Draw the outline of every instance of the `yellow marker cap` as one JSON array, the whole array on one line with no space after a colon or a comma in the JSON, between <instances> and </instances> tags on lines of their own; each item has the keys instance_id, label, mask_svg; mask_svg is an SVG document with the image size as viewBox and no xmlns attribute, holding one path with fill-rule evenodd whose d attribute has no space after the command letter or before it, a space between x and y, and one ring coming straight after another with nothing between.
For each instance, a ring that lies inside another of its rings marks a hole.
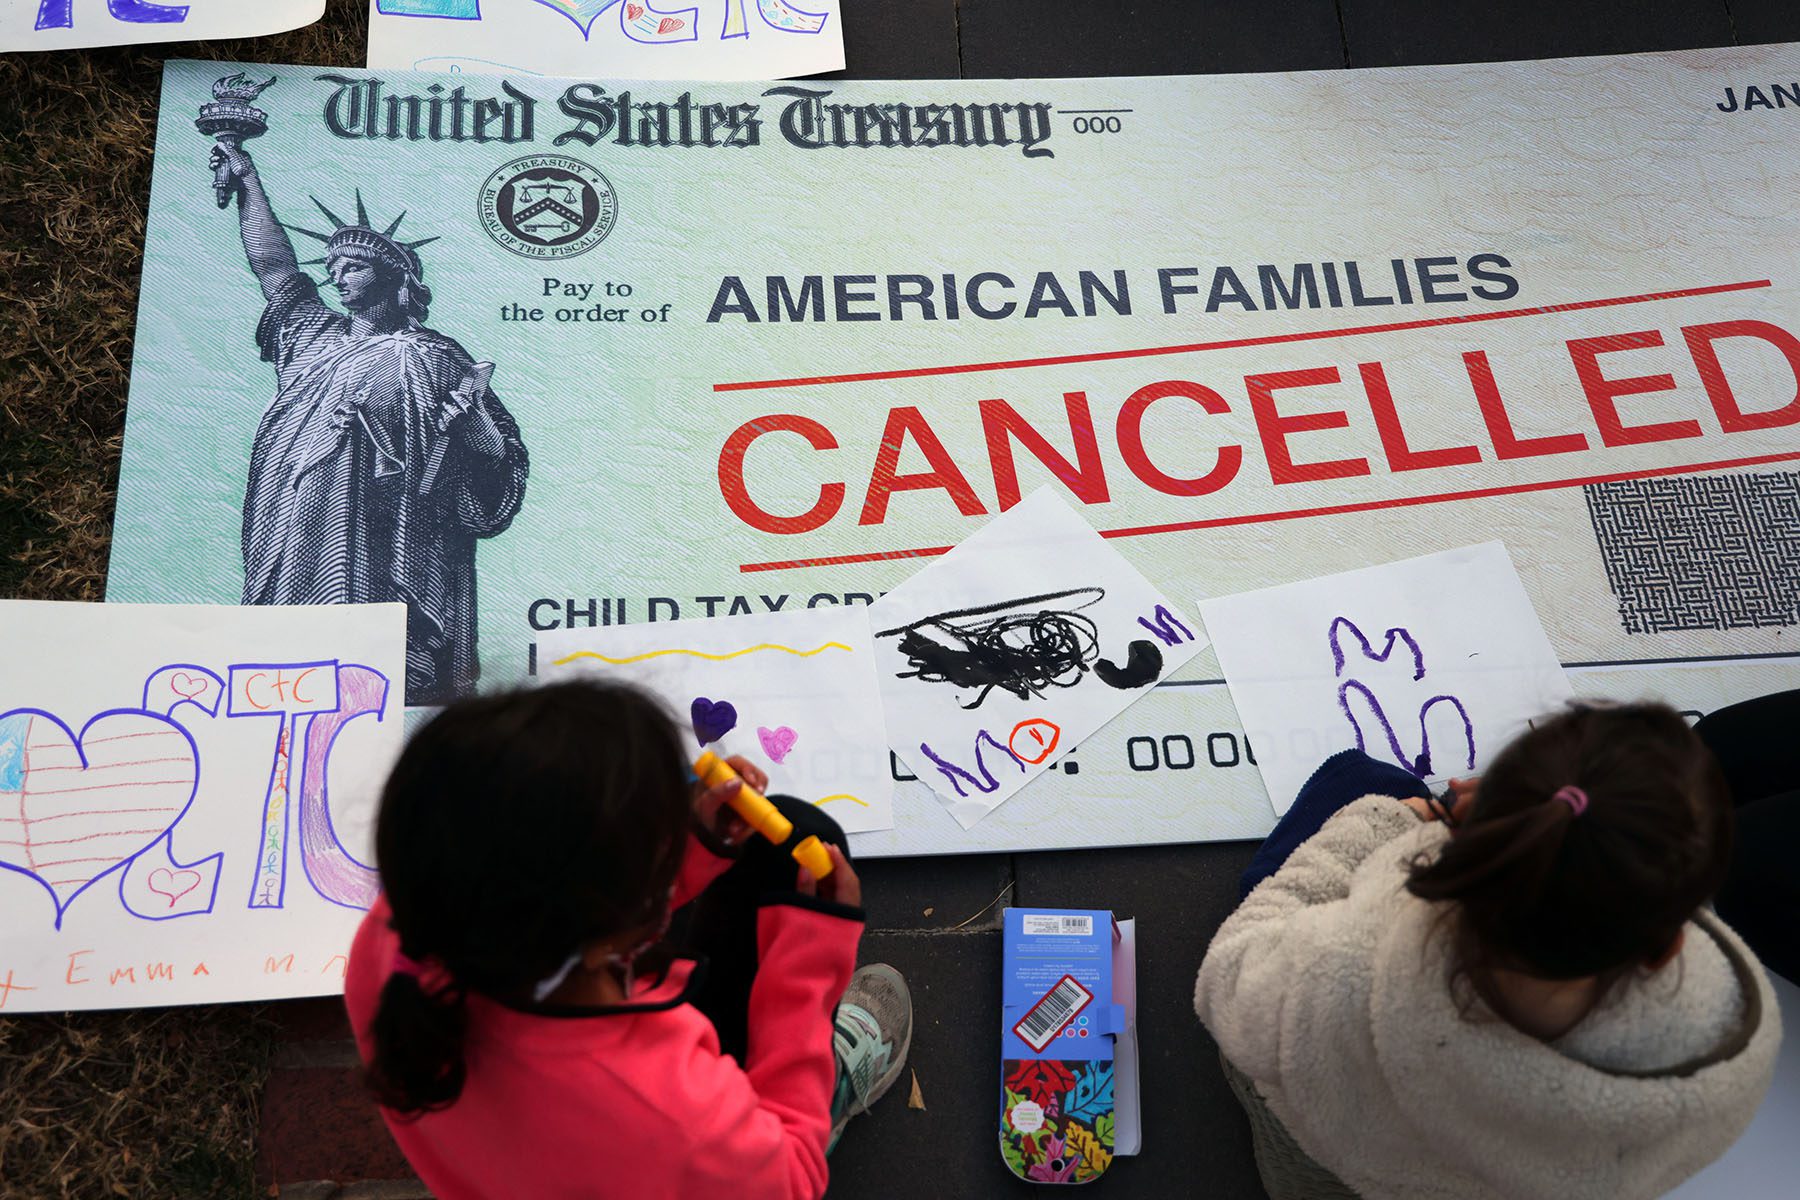
<instances>
[{"instance_id":1,"label":"yellow marker cap","mask_svg":"<svg viewBox=\"0 0 1800 1200\"><path fill-rule=\"evenodd\" d=\"M817 836L813 835L806 838L793 847L791 854L795 861L805 868L816 879L823 879L833 871L833 862L824 844Z\"/></svg>"}]
</instances>

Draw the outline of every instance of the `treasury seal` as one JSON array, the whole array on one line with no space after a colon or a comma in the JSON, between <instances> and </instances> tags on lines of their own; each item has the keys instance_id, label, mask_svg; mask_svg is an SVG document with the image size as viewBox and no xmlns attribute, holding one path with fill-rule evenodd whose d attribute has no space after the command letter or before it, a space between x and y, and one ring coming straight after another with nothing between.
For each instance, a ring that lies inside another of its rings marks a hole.
<instances>
[{"instance_id":1,"label":"treasury seal","mask_svg":"<svg viewBox=\"0 0 1800 1200\"><path fill-rule=\"evenodd\" d=\"M480 189L478 205L481 224L495 242L516 254L533 259L558 259L577 256L593 248L611 232L617 217L617 198L609 181L597 170L578 159L552 155L532 155L509 162L489 175Z\"/></svg>"}]
</instances>

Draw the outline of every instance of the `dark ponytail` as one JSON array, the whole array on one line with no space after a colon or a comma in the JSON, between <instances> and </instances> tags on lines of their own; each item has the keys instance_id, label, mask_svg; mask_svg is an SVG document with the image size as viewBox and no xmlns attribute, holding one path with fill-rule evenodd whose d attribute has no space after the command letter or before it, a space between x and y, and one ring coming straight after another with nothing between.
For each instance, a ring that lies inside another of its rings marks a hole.
<instances>
[{"instance_id":1,"label":"dark ponytail","mask_svg":"<svg viewBox=\"0 0 1800 1200\"><path fill-rule=\"evenodd\" d=\"M1603 992L1667 951L1693 913L1719 889L1729 863L1733 813L1717 763L1679 713L1659 703L1577 707L1539 724L1504 749L1481 778L1473 807L1435 859L1414 864L1406 887L1417 897L1445 903L1456 941L1455 970L1462 979L1498 966L1546 979L1599 978Z\"/></svg>"},{"instance_id":2,"label":"dark ponytail","mask_svg":"<svg viewBox=\"0 0 1800 1200\"><path fill-rule=\"evenodd\" d=\"M368 1074L369 1087L380 1104L397 1111L419 1113L447 1107L460 1095L466 1073L462 1052L467 1021L466 993L454 983L429 993L418 977L397 970L385 982L371 1029L374 1051Z\"/></svg>"},{"instance_id":3,"label":"dark ponytail","mask_svg":"<svg viewBox=\"0 0 1800 1200\"><path fill-rule=\"evenodd\" d=\"M584 944L660 923L679 867L692 806L682 742L671 719L650 696L629 687L579 682L462 701L444 710L410 738L384 789L375 838L379 870L402 953L383 988L371 1029L370 1089L385 1107L410 1115L442 1108L457 1100L467 1075L463 1052L471 995L528 1008L534 986L559 970Z\"/></svg>"}]
</instances>

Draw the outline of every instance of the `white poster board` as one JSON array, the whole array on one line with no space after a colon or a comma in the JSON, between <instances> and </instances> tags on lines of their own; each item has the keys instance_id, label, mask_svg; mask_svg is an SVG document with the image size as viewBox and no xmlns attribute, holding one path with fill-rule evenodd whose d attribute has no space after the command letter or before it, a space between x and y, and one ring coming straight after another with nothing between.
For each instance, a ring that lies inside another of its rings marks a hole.
<instances>
[{"instance_id":1,"label":"white poster board","mask_svg":"<svg viewBox=\"0 0 1800 1200\"><path fill-rule=\"evenodd\" d=\"M1276 813L1284 813L1312 772L1331 754L1355 746L1432 782L1477 772L1532 720L1571 700L1573 692L1502 542L1488 543L1201 602L1203 617Z\"/></svg>"},{"instance_id":2,"label":"white poster board","mask_svg":"<svg viewBox=\"0 0 1800 1200\"><path fill-rule=\"evenodd\" d=\"M318 21L324 12L324 0L187 0L183 3L154 3L149 0L9 0L0 6L0 52L47 50L192 40L255 37L287 31Z\"/></svg>"},{"instance_id":3,"label":"white poster board","mask_svg":"<svg viewBox=\"0 0 1800 1200\"><path fill-rule=\"evenodd\" d=\"M537 643L541 676L547 682L586 675L634 683L661 697L682 728L690 757L707 748L723 757L740 754L761 765L769 776L769 794L789 794L822 807L849 833L892 828L892 782L866 608L841 608L556 631L544 634Z\"/></svg>"},{"instance_id":4,"label":"white poster board","mask_svg":"<svg viewBox=\"0 0 1800 1200\"><path fill-rule=\"evenodd\" d=\"M966 830L1188 661L1206 642L1157 588L1111 547L1053 489L1041 488L874 603L870 608L891 745Z\"/></svg>"},{"instance_id":5,"label":"white poster board","mask_svg":"<svg viewBox=\"0 0 1800 1200\"><path fill-rule=\"evenodd\" d=\"M642 0L370 0L369 66L373 68L522 73L592 79L778 79L843 69L845 64L839 0L724 0L720 6L704 8Z\"/></svg>"},{"instance_id":6,"label":"white poster board","mask_svg":"<svg viewBox=\"0 0 1800 1200\"><path fill-rule=\"evenodd\" d=\"M341 990L353 931L378 891L371 844L379 788L400 746L405 610L401 604L318 608L95 605L0 600L0 926L0 1010L16 1012L235 1001L325 994Z\"/></svg>"}]
</instances>

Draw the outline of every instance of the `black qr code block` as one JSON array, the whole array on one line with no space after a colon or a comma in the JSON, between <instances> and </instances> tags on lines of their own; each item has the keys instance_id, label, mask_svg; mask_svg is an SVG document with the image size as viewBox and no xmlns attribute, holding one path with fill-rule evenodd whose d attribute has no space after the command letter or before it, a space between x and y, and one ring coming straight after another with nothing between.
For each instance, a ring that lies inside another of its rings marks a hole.
<instances>
[{"instance_id":1,"label":"black qr code block","mask_svg":"<svg viewBox=\"0 0 1800 1200\"><path fill-rule=\"evenodd\" d=\"M1784 626L1800 622L1800 473L1676 477L1585 485L1587 508L1624 629L1629 633Z\"/></svg>"}]
</instances>

